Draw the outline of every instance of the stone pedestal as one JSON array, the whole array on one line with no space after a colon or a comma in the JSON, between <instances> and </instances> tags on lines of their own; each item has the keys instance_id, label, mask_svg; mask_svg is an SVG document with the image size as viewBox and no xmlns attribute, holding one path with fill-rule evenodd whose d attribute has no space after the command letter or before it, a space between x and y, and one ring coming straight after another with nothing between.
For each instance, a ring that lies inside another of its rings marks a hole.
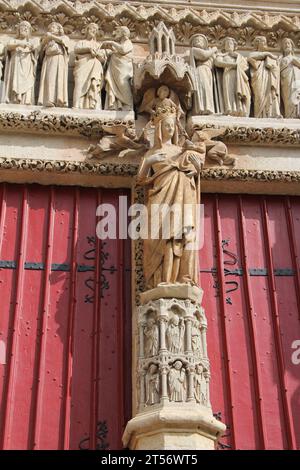
<instances>
[{"instance_id":1,"label":"stone pedestal","mask_svg":"<svg viewBox=\"0 0 300 470\"><path fill-rule=\"evenodd\" d=\"M186 403L170 403L162 405L158 405L139 414L128 422L123 437L123 445L133 450L214 450L215 444L225 431L226 427L224 424L214 418L211 411L204 406Z\"/></svg>"}]
</instances>

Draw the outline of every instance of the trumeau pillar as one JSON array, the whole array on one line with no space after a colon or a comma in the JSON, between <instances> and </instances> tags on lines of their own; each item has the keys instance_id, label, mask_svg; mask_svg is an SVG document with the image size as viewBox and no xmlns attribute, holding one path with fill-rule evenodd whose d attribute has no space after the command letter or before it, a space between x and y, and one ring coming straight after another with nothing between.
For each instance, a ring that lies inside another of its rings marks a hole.
<instances>
[{"instance_id":1,"label":"trumeau pillar","mask_svg":"<svg viewBox=\"0 0 300 470\"><path fill-rule=\"evenodd\" d=\"M197 209L200 202L200 171L206 155L205 137L200 143L196 134L192 140L188 140L182 118L189 103L188 97L193 89L193 72L180 56L174 55L174 34L161 22L153 31L150 40L150 56L136 69L135 82L136 93L145 95L138 111L150 114L151 118L145 128L145 132L151 128L155 136L149 148L144 154L138 171L137 184L145 188L148 213L148 229L154 221L159 231L159 238L153 238L148 234L143 244L143 271L146 287L140 294L140 304L137 308L135 318L138 324L135 337L136 343L133 349L137 354L134 363L136 372L133 385L138 391L135 416L128 422L123 437L123 444L134 450L192 449L214 449L216 441L225 431L225 425L214 418L209 398L209 385L210 369L206 345L206 320L204 311L201 305L203 292L198 282L198 250L187 246L194 240L198 230ZM160 203L179 206L183 223L178 227L176 223L178 213L175 217L170 232L178 235L163 236L163 223L157 208ZM149 75L154 78L149 88ZM144 83L147 74L147 91ZM190 208L188 215L186 205Z\"/></svg>"}]
</instances>

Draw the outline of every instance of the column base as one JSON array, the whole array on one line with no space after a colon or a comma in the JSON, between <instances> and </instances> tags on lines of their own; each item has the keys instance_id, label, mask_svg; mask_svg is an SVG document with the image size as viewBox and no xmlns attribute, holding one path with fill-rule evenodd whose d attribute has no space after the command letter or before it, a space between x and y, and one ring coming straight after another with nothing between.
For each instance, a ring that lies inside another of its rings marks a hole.
<instances>
[{"instance_id":1,"label":"column base","mask_svg":"<svg viewBox=\"0 0 300 470\"><path fill-rule=\"evenodd\" d=\"M187 403L168 403L161 405L156 405L145 411L140 413L128 422L123 435L123 445L133 450L214 450L215 444L224 433L226 429L225 425L214 418L211 409L197 404Z\"/></svg>"}]
</instances>

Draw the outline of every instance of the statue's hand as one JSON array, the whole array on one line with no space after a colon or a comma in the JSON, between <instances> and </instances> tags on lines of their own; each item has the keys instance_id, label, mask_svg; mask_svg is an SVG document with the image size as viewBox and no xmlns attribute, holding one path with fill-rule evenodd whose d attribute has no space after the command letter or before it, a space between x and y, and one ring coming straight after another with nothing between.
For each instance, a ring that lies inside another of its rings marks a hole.
<instances>
[{"instance_id":1,"label":"statue's hand","mask_svg":"<svg viewBox=\"0 0 300 470\"><path fill-rule=\"evenodd\" d=\"M162 162L164 161L166 157L166 153L157 153L153 155L152 155L147 158L147 162L151 165L158 162Z\"/></svg>"}]
</instances>

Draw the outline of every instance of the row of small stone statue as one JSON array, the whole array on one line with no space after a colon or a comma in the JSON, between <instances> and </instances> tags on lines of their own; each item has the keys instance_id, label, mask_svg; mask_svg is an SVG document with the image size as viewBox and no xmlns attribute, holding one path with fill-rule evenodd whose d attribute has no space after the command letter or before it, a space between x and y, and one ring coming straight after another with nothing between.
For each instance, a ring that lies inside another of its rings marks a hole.
<instances>
[{"instance_id":1,"label":"row of small stone statue","mask_svg":"<svg viewBox=\"0 0 300 470\"><path fill-rule=\"evenodd\" d=\"M185 326L183 318L175 314L173 314L169 321L166 331L166 343L167 349L170 353L174 353L176 354L184 352L184 346ZM159 328L153 317L149 317L144 328L144 334L145 338L144 345L144 357L148 358L155 356L159 353ZM200 321L195 317L192 322L191 329L191 346L192 352L198 355L205 354L205 351L203 351L202 340L200 325Z\"/></svg>"},{"instance_id":2,"label":"row of small stone statue","mask_svg":"<svg viewBox=\"0 0 300 470\"><path fill-rule=\"evenodd\" d=\"M42 56L42 66L40 80L39 94L37 104L49 107L68 107L68 68L70 44L61 24L53 22L48 26L48 30L39 43L31 37L32 28L29 22L23 21L17 26L17 37L8 41L6 47L0 44L0 53L5 62L5 66L2 102L29 105L35 105L35 94L36 76L38 57ZM77 42L74 49L75 53L73 108L101 109L101 91L105 82L106 97L105 109L132 109L133 105L132 99L131 82L133 74L132 56L131 54L133 46L129 38L130 32L128 28L124 26L117 28L115 35L116 41L106 41L101 44L97 41L98 25L91 22L86 28L85 39ZM107 68L104 75L104 66L107 62Z\"/></svg>"},{"instance_id":3,"label":"row of small stone statue","mask_svg":"<svg viewBox=\"0 0 300 470\"><path fill-rule=\"evenodd\" d=\"M209 399L209 374L206 368L200 363L195 365L193 372L190 370L186 370L182 361L177 359L169 368L168 374L167 389L168 397L171 402L183 402L192 400L198 403L206 406L210 406ZM161 375L158 364L151 363L145 375L145 405L153 405L159 403L163 395L160 384ZM192 380L188 380L188 376L192 373Z\"/></svg>"},{"instance_id":4,"label":"row of small stone statue","mask_svg":"<svg viewBox=\"0 0 300 470\"><path fill-rule=\"evenodd\" d=\"M285 37L282 42L282 55L279 57L267 50L267 39L261 36L255 38L254 43L255 51L250 52L248 59L236 51L238 43L231 37L224 38L222 52L218 51L217 47L210 48L206 37L200 33L192 37L191 44L190 63L195 72L196 90L194 98L194 114L220 114L249 117L251 106L251 89L252 89L254 117L261 118L279 117L292 118L300 118L300 60L296 57L294 52L295 46L292 40Z\"/></svg>"}]
</instances>

